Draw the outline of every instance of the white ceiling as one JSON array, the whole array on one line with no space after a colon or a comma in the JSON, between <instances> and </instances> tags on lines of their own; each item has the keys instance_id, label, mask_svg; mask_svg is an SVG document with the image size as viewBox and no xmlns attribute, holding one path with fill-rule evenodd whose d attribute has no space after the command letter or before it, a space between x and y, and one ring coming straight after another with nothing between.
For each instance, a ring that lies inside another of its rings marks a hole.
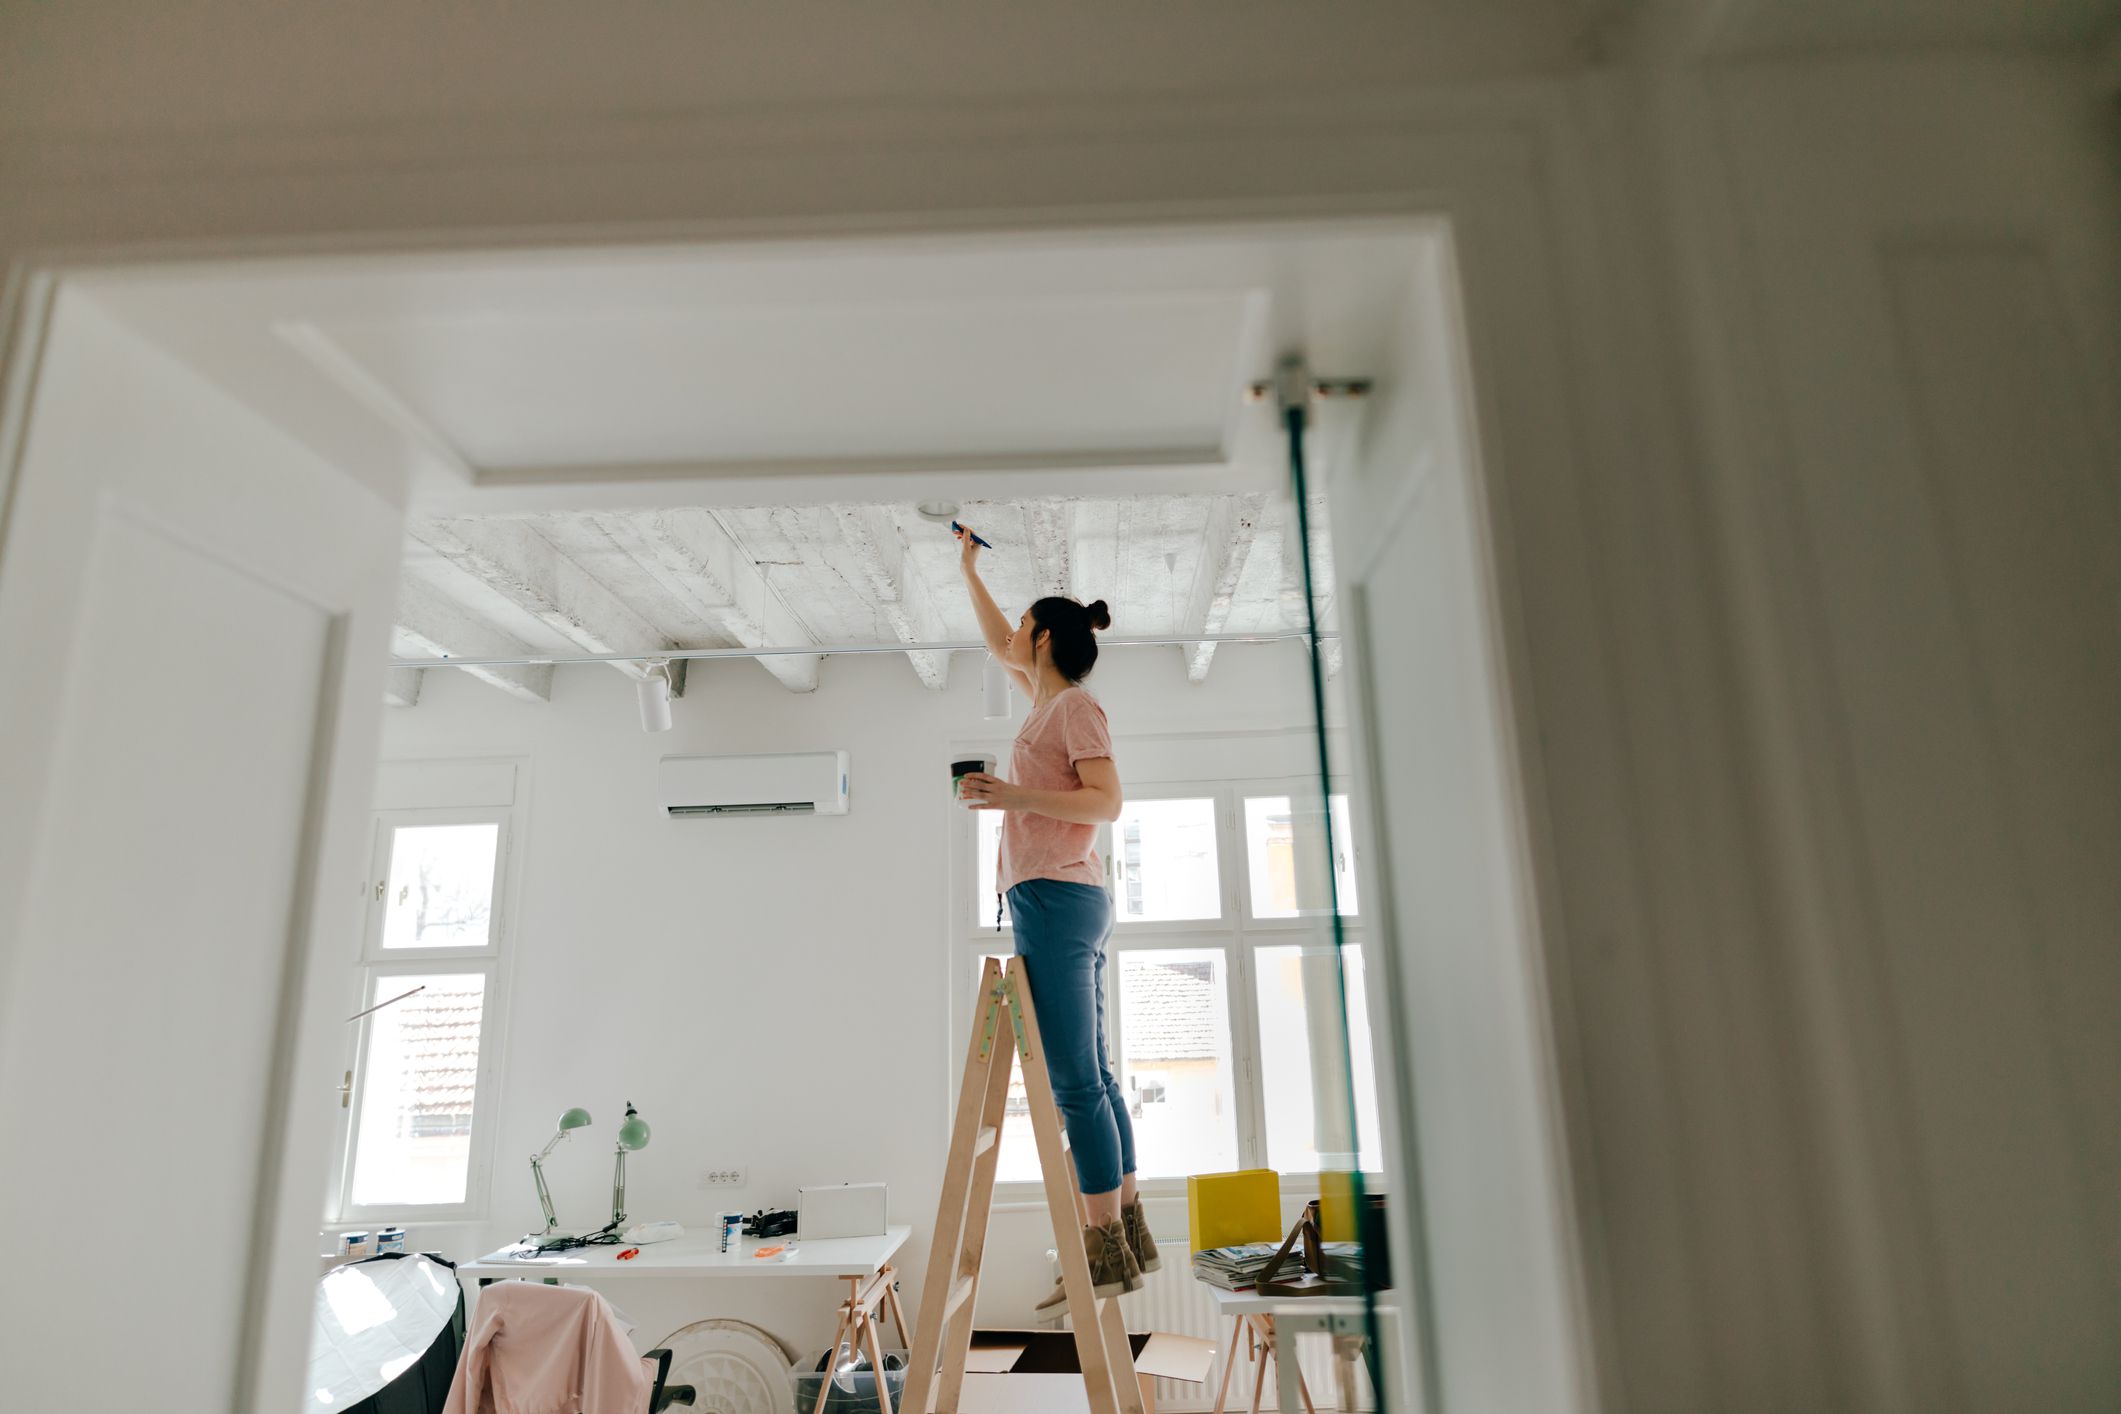
<instances>
[{"instance_id":1,"label":"white ceiling","mask_svg":"<svg viewBox=\"0 0 2121 1414\"><path fill-rule=\"evenodd\" d=\"M1123 635L1298 629L1305 617L1283 442L1273 415L1243 396L1285 350L1302 350L1321 373L1371 374L1409 321L1412 243L1436 238L1434 227L1401 222L1276 229L654 248L109 272L88 282L89 295L323 456L412 503L398 650L403 657L619 653L678 647L923 643L976 638L947 534L912 514L916 499L954 499L999 548L987 560L998 596L1018 607L1036 591L1108 599ZM552 670L520 666L481 674L517 696L544 696ZM816 685L815 658L761 660L794 690ZM939 687L948 660L915 651L912 669ZM1188 666L1204 675L1213 651L1194 650Z\"/></svg>"},{"instance_id":2,"label":"white ceiling","mask_svg":"<svg viewBox=\"0 0 2121 1414\"><path fill-rule=\"evenodd\" d=\"M368 317L312 325L312 336L420 422L465 465L493 475L579 465L906 459L1140 451L1211 456L1222 442L1238 348L1257 335L1257 302L1243 289L1152 294L1016 297L980 292L927 300L876 300L834 305L701 305L631 310L524 309L452 316Z\"/></svg>"}]
</instances>

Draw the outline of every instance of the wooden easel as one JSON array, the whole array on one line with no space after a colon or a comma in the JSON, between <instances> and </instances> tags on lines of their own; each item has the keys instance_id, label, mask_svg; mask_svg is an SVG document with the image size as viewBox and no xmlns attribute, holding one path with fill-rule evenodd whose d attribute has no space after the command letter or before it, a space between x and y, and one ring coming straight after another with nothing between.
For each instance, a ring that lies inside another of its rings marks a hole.
<instances>
[{"instance_id":1,"label":"wooden easel","mask_svg":"<svg viewBox=\"0 0 2121 1414\"><path fill-rule=\"evenodd\" d=\"M887 1262L871 1278L849 1277L849 1296L839 1309L839 1323L827 1356L827 1367L812 1414L823 1414L832 1387L833 1373L831 1367L844 1340L857 1355L868 1355L876 1380L879 1414L892 1414L880 1336L884 1316L887 1312L897 1325L902 1345L907 1342L904 1314L896 1293L897 1271Z\"/></svg>"},{"instance_id":2,"label":"wooden easel","mask_svg":"<svg viewBox=\"0 0 2121 1414\"><path fill-rule=\"evenodd\" d=\"M900 1414L956 1414L962 1389L993 1192L999 1140L1013 1067L1021 1061L1031 1120L1090 1414L1145 1414L1118 1297L1094 1298L1074 1172L1065 1147L1027 979L1020 959L1010 958L1005 966L990 958L983 968L977 1004Z\"/></svg>"}]
</instances>

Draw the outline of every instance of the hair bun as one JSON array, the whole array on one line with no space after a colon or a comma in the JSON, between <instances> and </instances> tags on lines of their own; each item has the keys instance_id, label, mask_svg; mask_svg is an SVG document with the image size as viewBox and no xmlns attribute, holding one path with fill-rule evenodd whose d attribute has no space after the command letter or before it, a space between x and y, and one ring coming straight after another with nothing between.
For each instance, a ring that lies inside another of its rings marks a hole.
<instances>
[{"instance_id":1,"label":"hair bun","mask_svg":"<svg viewBox=\"0 0 2121 1414\"><path fill-rule=\"evenodd\" d=\"M1111 619L1108 607L1105 601L1100 599L1085 607L1090 627L1094 630L1104 630L1110 627Z\"/></svg>"}]
</instances>

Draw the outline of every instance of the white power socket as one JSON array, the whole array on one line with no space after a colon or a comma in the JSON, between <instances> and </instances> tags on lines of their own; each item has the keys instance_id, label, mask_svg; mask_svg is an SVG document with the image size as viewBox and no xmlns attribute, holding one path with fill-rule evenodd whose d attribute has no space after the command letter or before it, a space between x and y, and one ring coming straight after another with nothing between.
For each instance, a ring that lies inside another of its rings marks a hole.
<instances>
[{"instance_id":1,"label":"white power socket","mask_svg":"<svg viewBox=\"0 0 2121 1414\"><path fill-rule=\"evenodd\" d=\"M728 1187L741 1188L745 1186L747 1172L742 1168L719 1168L704 1171L701 1177L701 1187Z\"/></svg>"}]
</instances>

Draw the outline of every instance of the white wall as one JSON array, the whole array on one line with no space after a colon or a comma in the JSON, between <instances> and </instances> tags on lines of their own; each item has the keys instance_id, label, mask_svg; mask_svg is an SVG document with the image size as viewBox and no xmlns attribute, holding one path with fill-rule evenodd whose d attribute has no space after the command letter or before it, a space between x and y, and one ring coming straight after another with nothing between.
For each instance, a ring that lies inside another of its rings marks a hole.
<instances>
[{"instance_id":1,"label":"white wall","mask_svg":"<svg viewBox=\"0 0 2121 1414\"><path fill-rule=\"evenodd\" d=\"M315 1221L338 995L320 995L312 954L346 944L351 922L321 882L357 872L379 706L369 682L349 684L336 657L385 653L401 516L74 291L56 301L0 589L0 1029L0 1206L16 1227L12 1245L39 1278L0 1309L0 1353L11 1407L55 1408L82 1403L87 1369L110 1391L155 1388L172 1407L228 1408L268 1369L293 1380L306 1348ZM130 1273L128 1301L156 1317L115 1341L108 1331L109 1271L136 1260L144 1234L178 1231L214 1257L199 1263L146 1262Z\"/></svg>"},{"instance_id":2,"label":"white wall","mask_svg":"<svg viewBox=\"0 0 2121 1414\"><path fill-rule=\"evenodd\" d=\"M1782 1065L1802 1116L1790 1180L1833 1276L1825 1318L1846 1342L1843 1397L1876 1408L2110 1408L2121 1389L2113 1277L2121 1262L2121 761L2121 493L2121 300L2120 114L2083 55L1946 53L1913 58L1746 65L1659 80L1653 128L1702 416L1703 484L1724 566L1773 880L1773 946L1747 980L1767 997L1751 1071ZM1727 1219L1769 1228L1756 1209Z\"/></svg>"},{"instance_id":3,"label":"white wall","mask_svg":"<svg viewBox=\"0 0 2121 1414\"><path fill-rule=\"evenodd\" d=\"M497 46L490 25L409 3L276 20L202 2L117 27L86 6L11 6L4 45L33 75L4 93L0 244L13 262L47 251L228 249L320 238L372 245L772 232L1432 210L1458 232L1500 557L1495 570L1534 831L1542 942L1571 990L1569 1147L1601 1395L1610 1409L2113 1407L2111 1296L2082 1300L2088 1263L2114 1268L2110 1028L2113 824L2110 599L2096 547L2115 543L2097 497L2040 480L2026 500L1965 501L2013 484L1962 453L2087 425L2105 430L2040 460L2110 489L2113 296L2114 104L2069 53L1961 55L1588 69L1579 6L1455 7L1523 26L1527 44L1486 43L1428 6L1381 7L1325 25L1276 4L1132 7L1018 6L977 26L936 7L825 29L797 7L738 31L702 9L690 34L553 9ZM10 397L24 389L38 307L15 285L4 302ZM1887 244L1978 236L1937 266L1891 266ZM2081 402L2056 406L2025 369L2076 363ZM1968 436L1948 436L1972 389L1999 391Z\"/></svg>"},{"instance_id":4,"label":"white wall","mask_svg":"<svg viewBox=\"0 0 2121 1414\"><path fill-rule=\"evenodd\" d=\"M629 1159L628 1212L703 1227L718 1207L791 1206L800 1184L876 1180L889 1184L893 1218L917 1228L900 1260L913 1294L926 1256L960 1054L952 1042L949 918L965 904L951 889L955 813L946 772L955 744L986 738L975 658L962 654L946 691L932 693L897 656L829 659L816 694L792 694L751 662L694 664L669 734L642 733L629 680L603 668L561 670L550 704L522 704L455 672L430 671L418 706L386 713L383 759L392 763L500 756L524 758L527 793L488 1221L412 1232L414 1243L469 1258L535 1227L538 1212L526 1164L566 1105L588 1106L599 1123L568 1142L546 1166L564 1224L608 1212L613 1124L629 1098L655 1129L651 1146ZM1224 646L1205 684L1188 684L1177 649L1111 650L1089 681L1112 717L1123 777L1151 778L1168 752L1144 734L1304 728L1311 713L1299 648ZM847 749L853 802L846 818L670 821L655 806L654 766L663 754ZM647 1340L708 1315L745 1314L797 1343L822 1345L831 1333L831 1291L736 1291L659 1283L619 1294ZM1043 1255L1052 1237L1042 1211L999 1215L982 1302L986 1320L1022 1322L1049 1285ZM719 1164L747 1168L745 1189L703 1188L700 1173Z\"/></svg>"}]
</instances>

